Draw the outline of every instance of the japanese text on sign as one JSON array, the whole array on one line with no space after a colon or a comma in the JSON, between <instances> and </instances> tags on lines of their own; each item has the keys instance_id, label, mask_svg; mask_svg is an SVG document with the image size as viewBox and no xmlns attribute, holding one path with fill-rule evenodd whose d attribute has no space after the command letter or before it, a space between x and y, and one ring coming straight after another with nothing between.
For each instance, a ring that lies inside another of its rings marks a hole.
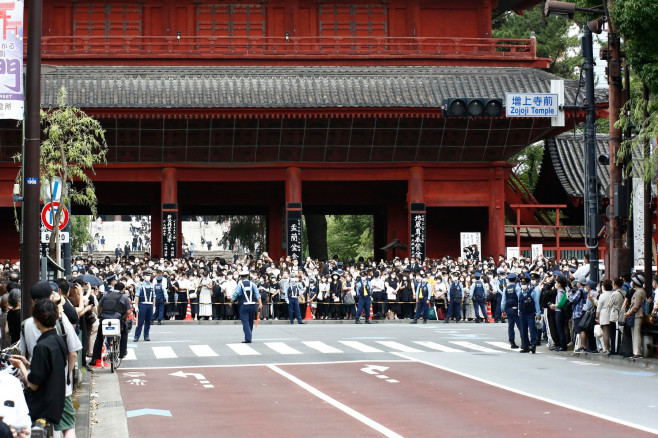
<instances>
[{"instance_id":1,"label":"japanese text on sign","mask_svg":"<svg viewBox=\"0 0 658 438\"><path fill-rule=\"evenodd\" d=\"M426 240L426 215L423 213L412 213L411 215L410 252L412 257L422 260L425 258Z\"/></svg>"},{"instance_id":2,"label":"japanese text on sign","mask_svg":"<svg viewBox=\"0 0 658 438\"><path fill-rule=\"evenodd\" d=\"M162 254L163 258L168 259L177 258L177 239L178 235L177 224L177 212L163 212L163 225L162 230L163 236L162 240L163 250Z\"/></svg>"},{"instance_id":3,"label":"japanese text on sign","mask_svg":"<svg viewBox=\"0 0 658 438\"><path fill-rule=\"evenodd\" d=\"M302 256L302 226L301 211L287 211L287 253L291 258L293 260L301 260Z\"/></svg>"},{"instance_id":4,"label":"japanese text on sign","mask_svg":"<svg viewBox=\"0 0 658 438\"><path fill-rule=\"evenodd\" d=\"M541 93L506 93L506 117L557 117L559 114L559 103L557 94Z\"/></svg>"}]
</instances>

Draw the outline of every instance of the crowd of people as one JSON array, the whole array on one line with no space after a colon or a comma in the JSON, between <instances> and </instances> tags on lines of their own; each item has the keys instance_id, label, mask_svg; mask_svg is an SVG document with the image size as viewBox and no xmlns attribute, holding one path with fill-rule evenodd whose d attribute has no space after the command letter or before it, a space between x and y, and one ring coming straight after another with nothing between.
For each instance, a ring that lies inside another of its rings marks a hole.
<instances>
[{"instance_id":1,"label":"crowd of people","mask_svg":"<svg viewBox=\"0 0 658 438\"><path fill-rule=\"evenodd\" d=\"M103 340L98 324L105 318L121 318L123 337L119 354L125 355L131 315L135 312L139 318L132 341L149 340L149 325L175 319L214 320L242 319L246 343L251 341L250 327L255 318L303 323L306 315L319 320L348 320L370 323L370 305L374 320L400 319L415 323L437 318L445 323L465 321L507 323L510 346L517 349L517 332L521 343L520 352L533 352L545 341L552 350L613 354L634 358L642 356L641 325L658 311L653 304L658 284L658 276L653 277L652 290L645 291L643 273L595 282L589 278L589 259L517 258L506 260L503 256L480 259L478 253L467 258L368 260L342 260L336 256L329 260L273 260L266 252L258 256L235 257L231 260L196 258L166 260L133 254L129 257L77 258L70 278L35 285L31 291L34 321L27 332L20 324L20 288L17 265L5 262L0 279L0 340L3 348L18 342L21 354L10 359L28 387L44 388L43 372L28 371L31 362L34 366L41 333L56 328L57 333L65 334L63 366L50 368L68 379L77 353L85 359L85 366L94 365L99 358ZM65 394L55 416L49 411L42 417L68 431L72 422L67 415L69 388L67 384L57 395ZM39 307L38 303L45 298L54 303L62 326L53 325L50 306ZM40 404L27 398L32 420L41 415ZM63 343L48 341L47 350L51 360Z\"/></svg>"}]
</instances>

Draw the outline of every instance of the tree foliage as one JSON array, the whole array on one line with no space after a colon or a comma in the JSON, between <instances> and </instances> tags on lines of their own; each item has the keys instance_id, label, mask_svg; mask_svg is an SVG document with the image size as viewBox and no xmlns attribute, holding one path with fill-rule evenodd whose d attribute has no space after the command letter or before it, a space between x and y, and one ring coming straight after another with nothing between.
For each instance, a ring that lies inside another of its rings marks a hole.
<instances>
[{"instance_id":1,"label":"tree foliage","mask_svg":"<svg viewBox=\"0 0 658 438\"><path fill-rule=\"evenodd\" d=\"M63 181L60 205L67 205L71 203L88 206L95 217L96 213L97 200L94 186L89 173L94 173L94 165L106 162L107 145L105 140L104 131L99 122L85 114L82 110L68 105L66 89L62 88L58 95L58 107L50 110L41 110L41 121L43 128L43 138L40 148L40 181L52 181L58 178ZM59 232L58 227L54 227L52 236L50 240L50 252L53 253L59 242ZM57 209L53 223L57 224L62 213L62 209ZM18 154L13 158L17 161L21 161L22 155ZM19 171L17 182L22 181L21 172Z\"/></svg>"},{"instance_id":2,"label":"tree foliage","mask_svg":"<svg viewBox=\"0 0 658 438\"><path fill-rule=\"evenodd\" d=\"M632 70L634 70L646 84L652 94L658 93L658 52L656 44L658 40L658 0L615 0L610 10L614 25L626 43L625 49L627 60Z\"/></svg>"},{"instance_id":3,"label":"tree foliage","mask_svg":"<svg viewBox=\"0 0 658 438\"><path fill-rule=\"evenodd\" d=\"M71 225L71 252L78 252L84 250L86 242L90 239L89 229L90 221L90 217L87 215L73 215L70 217Z\"/></svg>"},{"instance_id":4,"label":"tree foliage","mask_svg":"<svg viewBox=\"0 0 658 438\"><path fill-rule=\"evenodd\" d=\"M374 242L373 233L374 225L372 216L357 215L327 216L327 245L330 256L337 254L340 258L348 260L362 257L366 258L374 256Z\"/></svg>"},{"instance_id":5,"label":"tree foliage","mask_svg":"<svg viewBox=\"0 0 658 438\"><path fill-rule=\"evenodd\" d=\"M537 182L541 168L544 151L544 142L539 142L528 146L514 156L511 161L517 161L517 165L513 170L514 172L528 189L533 192Z\"/></svg>"},{"instance_id":6,"label":"tree foliage","mask_svg":"<svg viewBox=\"0 0 658 438\"><path fill-rule=\"evenodd\" d=\"M263 251L266 247L266 217L259 215L219 215L216 220L220 223L229 222L228 230L224 234L221 241L222 245L226 247L235 248L239 246L245 250L251 252Z\"/></svg>"},{"instance_id":7,"label":"tree foliage","mask_svg":"<svg viewBox=\"0 0 658 438\"><path fill-rule=\"evenodd\" d=\"M493 37L498 38L529 38L534 31L537 45L537 55L541 57L550 58L551 62L548 71L561 77L569 79L575 79L575 68L581 64L580 50L576 50L580 42L577 36L569 36L569 29L574 23L567 20L549 19L543 15L544 2L528 10L522 16L510 11L494 19L493 24Z\"/></svg>"}]
</instances>

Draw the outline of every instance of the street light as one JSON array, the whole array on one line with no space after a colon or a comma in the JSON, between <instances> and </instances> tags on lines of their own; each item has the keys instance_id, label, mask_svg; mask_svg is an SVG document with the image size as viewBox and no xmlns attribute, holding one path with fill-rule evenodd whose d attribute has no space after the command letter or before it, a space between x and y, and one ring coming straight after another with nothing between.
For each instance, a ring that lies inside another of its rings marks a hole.
<instances>
[{"instance_id":1,"label":"street light","mask_svg":"<svg viewBox=\"0 0 658 438\"><path fill-rule=\"evenodd\" d=\"M584 196L586 208L585 217L586 234L585 245L589 250L590 270L590 279L597 283L599 278L598 236L602 226L602 218L599 213L598 190L598 180L596 170L597 161L595 115L596 104L594 93L594 79L593 32L600 34L605 18L592 21L583 26L583 36L581 40L581 50L584 61L582 67L585 72L585 80L586 100L585 104L586 116L585 143L585 179ZM548 17L573 18L576 11L601 13L603 11L598 9L580 8L568 2L550 1L546 2L544 13Z\"/></svg>"}]
</instances>

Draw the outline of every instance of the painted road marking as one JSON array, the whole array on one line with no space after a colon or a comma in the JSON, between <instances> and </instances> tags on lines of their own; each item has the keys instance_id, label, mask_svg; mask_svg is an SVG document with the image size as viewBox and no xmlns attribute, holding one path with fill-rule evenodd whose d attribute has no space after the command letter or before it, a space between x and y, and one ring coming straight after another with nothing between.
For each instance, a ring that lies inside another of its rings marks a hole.
<instances>
[{"instance_id":1,"label":"painted road marking","mask_svg":"<svg viewBox=\"0 0 658 438\"><path fill-rule=\"evenodd\" d=\"M126 357L123 358L122 361L135 360L137 359L135 354L135 350L133 349L129 349L128 348Z\"/></svg>"},{"instance_id":2,"label":"painted road marking","mask_svg":"<svg viewBox=\"0 0 658 438\"><path fill-rule=\"evenodd\" d=\"M190 345L189 347L196 356L201 357L215 357L219 355L213 351L209 345Z\"/></svg>"},{"instance_id":3,"label":"painted road marking","mask_svg":"<svg viewBox=\"0 0 658 438\"><path fill-rule=\"evenodd\" d=\"M239 355L260 355L260 353L255 350L248 345L249 344L238 343L234 343L232 344L228 344L226 345Z\"/></svg>"},{"instance_id":4,"label":"painted road marking","mask_svg":"<svg viewBox=\"0 0 658 438\"><path fill-rule=\"evenodd\" d=\"M157 359L161 359L176 358L178 357L171 347L167 346L162 346L164 347L151 347L154 354Z\"/></svg>"},{"instance_id":5,"label":"painted road marking","mask_svg":"<svg viewBox=\"0 0 658 438\"><path fill-rule=\"evenodd\" d=\"M291 381L315 396L347 414L385 436L392 438L402 438L402 436L398 434L379 423L378 423L346 405L313 387L305 382L274 365L267 365L270 369Z\"/></svg>"},{"instance_id":6,"label":"painted road marking","mask_svg":"<svg viewBox=\"0 0 658 438\"><path fill-rule=\"evenodd\" d=\"M323 342L319 341L304 341L303 344L322 353L343 353L342 351L334 347L328 345Z\"/></svg>"},{"instance_id":7,"label":"painted road marking","mask_svg":"<svg viewBox=\"0 0 658 438\"><path fill-rule=\"evenodd\" d=\"M205 388L214 388L214 387L202 374L196 373L184 373L183 371L179 371L174 373L172 373L168 375L173 376L187 378L188 376L192 376L196 378Z\"/></svg>"},{"instance_id":8,"label":"painted road marking","mask_svg":"<svg viewBox=\"0 0 658 438\"><path fill-rule=\"evenodd\" d=\"M449 341L452 343L459 346L473 350L482 352L491 353L502 353L502 351L493 349L475 344L467 341Z\"/></svg>"},{"instance_id":9,"label":"painted road marking","mask_svg":"<svg viewBox=\"0 0 658 438\"><path fill-rule=\"evenodd\" d=\"M338 341L341 343L349 347L365 353L383 353L383 350L378 349L374 347L369 346L358 341Z\"/></svg>"},{"instance_id":10,"label":"painted road marking","mask_svg":"<svg viewBox=\"0 0 658 438\"><path fill-rule=\"evenodd\" d=\"M284 355L302 354L301 352L293 348L282 342L268 342L263 344L277 352Z\"/></svg>"},{"instance_id":11,"label":"painted road marking","mask_svg":"<svg viewBox=\"0 0 658 438\"><path fill-rule=\"evenodd\" d=\"M392 349L402 352L422 352L424 351L411 347L409 347L400 343L393 341L375 341L378 343Z\"/></svg>"},{"instance_id":12,"label":"painted road marking","mask_svg":"<svg viewBox=\"0 0 658 438\"><path fill-rule=\"evenodd\" d=\"M142 409L126 411L127 418L129 418L147 415L151 415L168 417L172 417L171 411L167 410L163 410L146 408Z\"/></svg>"},{"instance_id":13,"label":"painted road marking","mask_svg":"<svg viewBox=\"0 0 658 438\"><path fill-rule=\"evenodd\" d=\"M390 367L382 366L372 365L368 365L360 370L368 374L374 375L378 375L378 372L382 372L388 369Z\"/></svg>"},{"instance_id":14,"label":"painted road marking","mask_svg":"<svg viewBox=\"0 0 658 438\"><path fill-rule=\"evenodd\" d=\"M487 341L486 343L493 346L500 348L504 350L512 350L511 345L508 343L496 341Z\"/></svg>"},{"instance_id":15,"label":"painted road marking","mask_svg":"<svg viewBox=\"0 0 658 438\"><path fill-rule=\"evenodd\" d=\"M417 359L406 355L402 353L392 353L399 357L420 363L439 369L464 377L501 389L524 396L582 413L636 429L655 434L658 434L658 429L655 429L596 412L541 396L507 386L460 371L421 359Z\"/></svg>"},{"instance_id":16,"label":"painted road marking","mask_svg":"<svg viewBox=\"0 0 658 438\"><path fill-rule=\"evenodd\" d=\"M436 350L448 353L464 353L465 351L454 348L429 341L415 341L413 342L427 348Z\"/></svg>"}]
</instances>

